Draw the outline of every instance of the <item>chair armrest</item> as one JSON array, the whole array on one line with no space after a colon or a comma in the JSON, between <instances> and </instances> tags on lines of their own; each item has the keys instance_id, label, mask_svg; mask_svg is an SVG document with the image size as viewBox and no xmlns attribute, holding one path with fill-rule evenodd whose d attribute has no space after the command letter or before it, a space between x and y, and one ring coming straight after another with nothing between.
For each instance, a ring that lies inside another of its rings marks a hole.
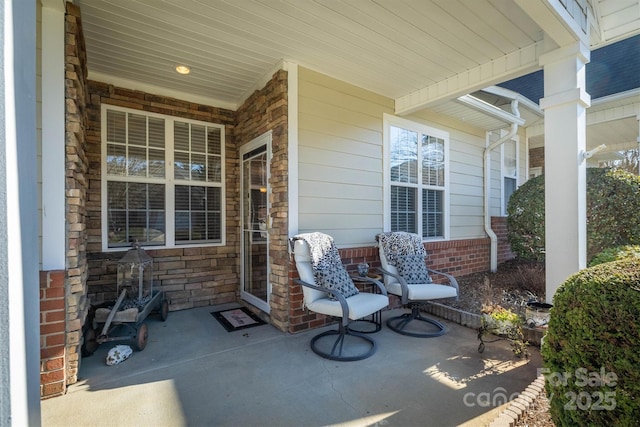
<instances>
[{"instance_id":1,"label":"chair armrest","mask_svg":"<svg viewBox=\"0 0 640 427\"><path fill-rule=\"evenodd\" d=\"M457 281L452 275L442 272L435 270L434 270L427 268L427 271L432 274L439 275L446 277L449 281L449 285L455 288L456 290L456 301L460 300L459 299L459 285Z\"/></svg>"},{"instance_id":2,"label":"chair armrest","mask_svg":"<svg viewBox=\"0 0 640 427\"><path fill-rule=\"evenodd\" d=\"M294 279L294 283L313 289L325 292L331 295L340 303L343 315L342 318L342 322L343 326L347 326L349 322L349 308L345 298L342 294L335 290L330 289L306 282L300 279Z\"/></svg>"},{"instance_id":3,"label":"chair armrest","mask_svg":"<svg viewBox=\"0 0 640 427\"><path fill-rule=\"evenodd\" d=\"M381 267L376 267L379 271L383 273L383 276L388 275L396 279L401 286L402 292L401 303L403 304L407 304L408 302L408 289L407 284L404 278L402 278L399 274L395 274Z\"/></svg>"}]
</instances>

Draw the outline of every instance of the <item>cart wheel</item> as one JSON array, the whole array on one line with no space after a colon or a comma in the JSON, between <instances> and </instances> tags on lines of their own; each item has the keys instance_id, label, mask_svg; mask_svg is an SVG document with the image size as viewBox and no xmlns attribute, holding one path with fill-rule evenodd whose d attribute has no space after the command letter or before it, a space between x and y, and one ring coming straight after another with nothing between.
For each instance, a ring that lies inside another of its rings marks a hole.
<instances>
[{"instance_id":1,"label":"cart wheel","mask_svg":"<svg viewBox=\"0 0 640 427\"><path fill-rule=\"evenodd\" d=\"M169 311L169 304L167 300L165 299L161 301L160 316L162 321L166 321Z\"/></svg>"},{"instance_id":2,"label":"cart wheel","mask_svg":"<svg viewBox=\"0 0 640 427\"><path fill-rule=\"evenodd\" d=\"M478 348L478 352L480 353L484 353L483 352L485 348L485 344L484 343L480 343Z\"/></svg>"},{"instance_id":3,"label":"cart wheel","mask_svg":"<svg viewBox=\"0 0 640 427\"><path fill-rule=\"evenodd\" d=\"M147 325L143 323L138 330L136 338L136 348L138 351L142 351L146 347L148 336L148 329Z\"/></svg>"},{"instance_id":4,"label":"cart wheel","mask_svg":"<svg viewBox=\"0 0 640 427\"><path fill-rule=\"evenodd\" d=\"M92 355L97 349L99 345L96 339L96 331L92 328L87 328L84 334L83 339L83 344L81 349L83 357L87 357Z\"/></svg>"}]
</instances>

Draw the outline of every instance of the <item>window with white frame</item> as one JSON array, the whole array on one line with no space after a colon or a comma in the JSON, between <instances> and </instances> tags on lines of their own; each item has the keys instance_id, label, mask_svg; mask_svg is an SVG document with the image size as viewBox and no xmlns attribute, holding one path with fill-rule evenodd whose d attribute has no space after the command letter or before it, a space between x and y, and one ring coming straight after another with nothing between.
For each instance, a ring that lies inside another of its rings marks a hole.
<instances>
[{"instance_id":1,"label":"window with white frame","mask_svg":"<svg viewBox=\"0 0 640 427\"><path fill-rule=\"evenodd\" d=\"M392 116L385 116L385 180L388 189L388 198L385 211L385 227L392 231L405 231L419 234L425 239L437 239L448 238L447 210L448 196L448 150L449 136L446 132Z\"/></svg>"},{"instance_id":2,"label":"window with white frame","mask_svg":"<svg viewBox=\"0 0 640 427\"><path fill-rule=\"evenodd\" d=\"M114 106L102 105L102 193L103 245L105 249L130 246L134 242L147 246L166 246L223 243L224 217L224 191L222 179L224 175L224 126L220 125L133 110Z\"/></svg>"},{"instance_id":3,"label":"window with white frame","mask_svg":"<svg viewBox=\"0 0 640 427\"><path fill-rule=\"evenodd\" d=\"M501 155L502 159L501 163L502 175L502 203L501 210L503 215L507 216L507 211L508 203L512 194L516 191L518 184L518 168L519 164L518 159L518 145L517 140L512 139L502 144L501 149Z\"/></svg>"}]
</instances>

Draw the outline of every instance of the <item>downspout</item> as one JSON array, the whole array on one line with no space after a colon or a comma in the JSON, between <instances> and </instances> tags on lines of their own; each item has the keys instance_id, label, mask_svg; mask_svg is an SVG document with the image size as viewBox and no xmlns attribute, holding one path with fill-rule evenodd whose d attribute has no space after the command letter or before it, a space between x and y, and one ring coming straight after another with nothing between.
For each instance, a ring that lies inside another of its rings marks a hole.
<instances>
[{"instance_id":1,"label":"downspout","mask_svg":"<svg viewBox=\"0 0 640 427\"><path fill-rule=\"evenodd\" d=\"M512 123L510 131L504 136L493 143L486 146L483 153L484 169L484 227L486 232L490 239L490 272L497 272L497 260L498 256L497 252L498 246L497 236L491 227L490 206L490 173L491 169L490 158L490 152L500 145L514 137L518 130L518 123ZM520 117L517 100L513 100L511 103L512 112L516 117Z\"/></svg>"}]
</instances>

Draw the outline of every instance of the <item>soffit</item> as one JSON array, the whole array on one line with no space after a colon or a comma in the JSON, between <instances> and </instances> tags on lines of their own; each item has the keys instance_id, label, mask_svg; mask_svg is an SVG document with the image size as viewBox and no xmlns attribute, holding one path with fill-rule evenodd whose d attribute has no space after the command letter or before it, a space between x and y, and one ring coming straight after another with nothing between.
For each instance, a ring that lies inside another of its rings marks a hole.
<instances>
[{"instance_id":1,"label":"soffit","mask_svg":"<svg viewBox=\"0 0 640 427\"><path fill-rule=\"evenodd\" d=\"M396 99L478 67L539 43L543 37L540 27L511 0L377 0L373 1L289 0L224 1L220 0L170 1L148 0L80 0L90 77L115 82L126 82L128 86L165 88L184 95L210 99L212 103L231 107L240 103L284 61L290 61L390 98ZM175 65L184 63L191 67L192 73L185 77L174 72Z\"/></svg>"}]
</instances>

